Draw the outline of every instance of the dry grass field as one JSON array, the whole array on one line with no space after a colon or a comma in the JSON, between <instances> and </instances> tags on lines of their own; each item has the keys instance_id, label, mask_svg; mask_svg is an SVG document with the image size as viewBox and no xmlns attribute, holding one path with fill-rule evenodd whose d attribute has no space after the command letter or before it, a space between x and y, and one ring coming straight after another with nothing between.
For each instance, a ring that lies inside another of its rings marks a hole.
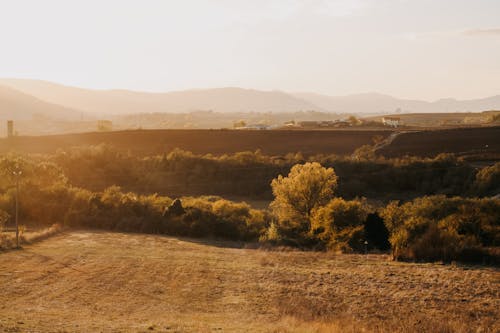
<instances>
[{"instance_id":1,"label":"dry grass field","mask_svg":"<svg viewBox=\"0 0 500 333\"><path fill-rule=\"evenodd\" d=\"M309 252L256 250L233 243L208 242L149 235L81 231L61 234L44 241L27 246L22 250L0 253L0 332L360 332L498 332L500 327L497 321L500 316L500 273L498 269L434 264L393 263L385 255L338 255Z\"/></svg>"}]
</instances>

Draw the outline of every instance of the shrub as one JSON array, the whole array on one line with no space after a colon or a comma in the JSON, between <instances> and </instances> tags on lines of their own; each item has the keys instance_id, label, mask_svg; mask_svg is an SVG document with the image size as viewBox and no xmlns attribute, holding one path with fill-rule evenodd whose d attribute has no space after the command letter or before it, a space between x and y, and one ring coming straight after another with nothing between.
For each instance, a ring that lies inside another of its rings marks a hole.
<instances>
[{"instance_id":1,"label":"shrub","mask_svg":"<svg viewBox=\"0 0 500 333\"><path fill-rule=\"evenodd\" d=\"M364 224L365 238L368 243L368 250L377 249L383 251L389 250L391 246L389 240L389 232L383 220L378 213L370 213L367 217Z\"/></svg>"},{"instance_id":2,"label":"shrub","mask_svg":"<svg viewBox=\"0 0 500 333\"><path fill-rule=\"evenodd\" d=\"M491 166L481 169L476 175L473 187L474 192L478 195L495 195L500 193L500 161Z\"/></svg>"},{"instance_id":3,"label":"shrub","mask_svg":"<svg viewBox=\"0 0 500 333\"><path fill-rule=\"evenodd\" d=\"M364 231L364 226L369 210L368 206L364 199L358 200L347 201L341 198L336 198L331 200L328 204L320 208L316 211L312 220L312 233L328 246L329 249L342 251L343 252L363 251L365 238Z\"/></svg>"},{"instance_id":4,"label":"shrub","mask_svg":"<svg viewBox=\"0 0 500 333\"><path fill-rule=\"evenodd\" d=\"M442 261L461 260L466 257L470 258L472 253L484 253L488 251L478 250L498 246L500 241L500 199L477 199L455 197L449 198L442 196L430 196L416 199L400 206L397 202L390 203L382 212L382 216L385 220L391 234L390 239L394 258L431 261L442 260ZM482 262L484 258L475 258Z\"/></svg>"}]
</instances>

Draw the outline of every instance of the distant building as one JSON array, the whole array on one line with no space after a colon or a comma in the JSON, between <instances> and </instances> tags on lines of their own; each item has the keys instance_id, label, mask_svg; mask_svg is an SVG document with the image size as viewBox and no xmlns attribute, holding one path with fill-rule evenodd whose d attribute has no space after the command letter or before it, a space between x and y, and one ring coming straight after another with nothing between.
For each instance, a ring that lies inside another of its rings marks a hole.
<instances>
[{"instance_id":1,"label":"distant building","mask_svg":"<svg viewBox=\"0 0 500 333\"><path fill-rule=\"evenodd\" d=\"M7 123L7 137L13 137L14 135L14 124L13 120L8 120Z\"/></svg>"},{"instance_id":2,"label":"distant building","mask_svg":"<svg viewBox=\"0 0 500 333\"><path fill-rule=\"evenodd\" d=\"M387 126L396 127L400 126L401 124L401 119L398 117L383 117L382 120L383 124Z\"/></svg>"},{"instance_id":3,"label":"distant building","mask_svg":"<svg viewBox=\"0 0 500 333\"><path fill-rule=\"evenodd\" d=\"M302 121L298 122L298 126L305 128L331 128L346 127L351 126L351 123L347 121L336 120L334 121Z\"/></svg>"},{"instance_id":4,"label":"distant building","mask_svg":"<svg viewBox=\"0 0 500 333\"><path fill-rule=\"evenodd\" d=\"M112 121L108 120L98 120L97 123L97 130L100 131L111 131L112 129Z\"/></svg>"},{"instance_id":5,"label":"distant building","mask_svg":"<svg viewBox=\"0 0 500 333\"><path fill-rule=\"evenodd\" d=\"M235 129L240 130L266 130L270 128L270 126L265 124L250 124L248 125L239 127L235 127Z\"/></svg>"}]
</instances>

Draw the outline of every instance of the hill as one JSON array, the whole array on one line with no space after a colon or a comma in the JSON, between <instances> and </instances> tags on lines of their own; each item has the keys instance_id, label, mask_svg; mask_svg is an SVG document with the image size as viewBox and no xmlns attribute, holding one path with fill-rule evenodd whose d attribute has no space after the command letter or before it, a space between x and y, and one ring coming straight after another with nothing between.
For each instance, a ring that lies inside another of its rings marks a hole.
<instances>
[{"instance_id":1,"label":"hill","mask_svg":"<svg viewBox=\"0 0 500 333\"><path fill-rule=\"evenodd\" d=\"M495 109L500 109L500 95L479 99L466 100L442 99L432 102L417 100L400 99L387 95L375 93L369 93L341 96L333 96L310 93L287 93L279 91L265 91L232 87L222 88L190 90L160 93L142 92L123 90L96 90L71 87L45 81L24 79L0 79L0 84L6 85L45 101L100 115L116 115L146 113L183 113L195 111L234 112L292 112L313 110L339 113L362 114L374 114L393 113L397 110L404 113L477 112Z\"/></svg>"},{"instance_id":2,"label":"hill","mask_svg":"<svg viewBox=\"0 0 500 333\"><path fill-rule=\"evenodd\" d=\"M0 284L2 288L0 295L0 331L11 332L214 332L395 332L496 332L499 328L497 319L500 315L498 304L498 291L495 284L499 272L493 269L434 264L416 264L392 262L384 255L337 255L315 252L251 250L242 248L243 244L185 239L148 235L82 231L63 234L20 250L0 254Z\"/></svg>"},{"instance_id":3,"label":"hill","mask_svg":"<svg viewBox=\"0 0 500 333\"><path fill-rule=\"evenodd\" d=\"M442 99L432 102L416 100L400 99L386 95L374 93L359 94L344 96L332 96L310 93L295 93L294 96L308 101L327 111L334 112L365 114L374 113L393 113L397 110L402 112L421 113L465 112L478 112L500 108L500 95L479 99L466 100L446 99Z\"/></svg>"},{"instance_id":4,"label":"hill","mask_svg":"<svg viewBox=\"0 0 500 333\"><path fill-rule=\"evenodd\" d=\"M46 101L59 104L97 114L125 114L148 113L180 113L203 110L210 110L218 112L291 112L307 110L321 110L311 103L285 93L277 91L264 91L236 88L223 88L190 90L174 92L160 93L139 92L124 90L94 90L71 87L38 80L10 79L1 79L0 83L7 85Z\"/></svg>"},{"instance_id":5,"label":"hill","mask_svg":"<svg viewBox=\"0 0 500 333\"><path fill-rule=\"evenodd\" d=\"M32 96L9 87L0 85L0 120L7 120L5 119L18 120L47 119L62 120L76 120L80 118L81 112L71 108L65 107L55 104L46 102Z\"/></svg>"}]
</instances>

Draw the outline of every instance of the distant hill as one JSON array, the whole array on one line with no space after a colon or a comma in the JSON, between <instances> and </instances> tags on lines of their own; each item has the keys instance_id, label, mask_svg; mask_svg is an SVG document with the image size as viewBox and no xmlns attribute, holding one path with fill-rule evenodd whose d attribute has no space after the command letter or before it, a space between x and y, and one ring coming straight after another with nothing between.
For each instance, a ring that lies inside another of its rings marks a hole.
<instances>
[{"instance_id":1,"label":"distant hill","mask_svg":"<svg viewBox=\"0 0 500 333\"><path fill-rule=\"evenodd\" d=\"M468 100L442 99L432 102L416 100L399 99L391 96L375 93L368 93L343 96L331 96L312 93L287 93L279 91L265 91L232 87L224 88L202 89L160 93L140 92L125 90L92 90L66 86L45 81L24 79L0 79L0 85L6 85L47 102L99 115L117 115L145 113L183 113L197 111L210 111L227 113L250 112L267 113L308 111L310 110L328 112L356 114L385 114L398 112L406 113L476 112L494 109L500 109L500 95L479 99Z\"/></svg>"},{"instance_id":2,"label":"distant hill","mask_svg":"<svg viewBox=\"0 0 500 333\"><path fill-rule=\"evenodd\" d=\"M81 112L70 108L46 102L34 97L9 87L0 85L0 120L4 120L8 119L15 120L30 120L34 119L55 120L75 120L80 118Z\"/></svg>"},{"instance_id":3,"label":"distant hill","mask_svg":"<svg viewBox=\"0 0 500 333\"><path fill-rule=\"evenodd\" d=\"M236 88L225 88L190 90L174 92L158 93L139 92L123 90L91 90L65 86L44 81L19 79L1 79L0 84L4 84L46 101L98 114L123 114L146 113L181 113L193 111L210 110L221 112L290 112L310 110L322 110L318 106L288 94L277 91L264 91Z\"/></svg>"},{"instance_id":4,"label":"distant hill","mask_svg":"<svg viewBox=\"0 0 500 333\"><path fill-rule=\"evenodd\" d=\"M393 113L396 111L416 113L466 112L478 112L500 108L500 95L479 99L468 100L442 99L432 102L413 100L400 99L390 96L381 94L373 93L360 94L344 96L331 96L312 93L295 93L294 96L308 101L327 111L342 113L355 113L359 114L376 113Z\"/></svg>"}]
</instances>

